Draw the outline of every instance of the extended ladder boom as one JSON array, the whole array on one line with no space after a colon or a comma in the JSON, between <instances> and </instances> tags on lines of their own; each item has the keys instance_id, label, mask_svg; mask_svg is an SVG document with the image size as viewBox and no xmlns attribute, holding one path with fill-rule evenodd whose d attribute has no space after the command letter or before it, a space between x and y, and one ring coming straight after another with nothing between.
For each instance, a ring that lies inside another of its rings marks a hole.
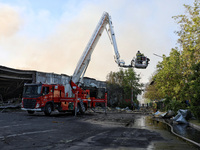
<instances>
[{"instance_id":1,"label":"extended ladder boom","mask_svg":"<svg viewBox=\"0 0 200 150\"><path fill-rule=\"evenodd\" d=\"M118 66L123 67L133 67L132 62L134 61L132 60L130 65L125 65L125 62L122 60L120 60L120 56L118 50L117 45L113 28L111 18L107 12L104 12L98 24L97 25L95 30L84 51L79 61L72 77L72 81L77 84L82 82L83 77L86 71L88 66L91 59L91 56L94 49L101 36L103 32L106 27L107 24L109 24L109 30L111 42L114 48L115 56L115 60L118 65Z\"/></svg>"}]
</instances>

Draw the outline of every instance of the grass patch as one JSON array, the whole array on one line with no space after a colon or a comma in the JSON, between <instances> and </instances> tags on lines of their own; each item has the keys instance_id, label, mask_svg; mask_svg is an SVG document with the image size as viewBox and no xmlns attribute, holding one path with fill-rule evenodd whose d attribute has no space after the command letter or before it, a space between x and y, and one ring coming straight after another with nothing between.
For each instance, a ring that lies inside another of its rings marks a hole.
<instances>
[{"instance_id":1,"label":"grass patch","mask_svg":"<svg viewBox=\"0 0 200 150\"><path fill-rule=\"evenodd\" d=\"M189 122L194 124L200 126L200 121L198 120L189 120Z\"/></svg>"}]
</instances>

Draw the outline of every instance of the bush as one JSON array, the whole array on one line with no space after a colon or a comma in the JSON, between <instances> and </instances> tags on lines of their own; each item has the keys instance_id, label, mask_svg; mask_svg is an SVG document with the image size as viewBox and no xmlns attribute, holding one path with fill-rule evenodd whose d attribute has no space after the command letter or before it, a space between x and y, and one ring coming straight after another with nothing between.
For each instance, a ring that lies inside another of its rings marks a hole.
<instances>
[{"instance_id":1,"label":"bush","mask_svg":"<svg viewBox=\"0 0 200 150\"><path fill-rule=\"evenodd\" d=\"M168 110L174 110L172 111L176 112L180 109L185 109L186 107L185 103L182 102L182 101L175 99L177 98L172 98L172 99L169 97L168 96L164 102L165 106L165 110L167 111Z\"/></svg>"},{"instance_id":2,"label":"bush","mask_svg":"<svg viewBox=\"0 0 200 150\"><path fill-rule=\"evenodd\" d=\"M193 101L195 102L191 102L191 103L190 109L191 111L198 120L200 121L200 99L198 100Z\"/></svg>"}]
</instances>

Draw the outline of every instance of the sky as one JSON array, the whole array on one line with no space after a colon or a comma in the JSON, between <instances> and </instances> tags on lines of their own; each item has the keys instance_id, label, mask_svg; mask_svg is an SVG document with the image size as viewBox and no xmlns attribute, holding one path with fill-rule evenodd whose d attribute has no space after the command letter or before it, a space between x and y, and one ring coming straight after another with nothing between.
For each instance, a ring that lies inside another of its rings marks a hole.
<instances>
[{"instance_id":1,"label":"sky","mask_svg":"<svg viewBox=\"0 0 200 150\"><path fill-rule=\"evenodd\" d=\"M192 5L194 0L144 0L140 1L136 0L0 0L0 65L18 69L33 70L54 73L72 75L81 56L98 22L104 11L108 12L112 18L116 38L119 52L122 59L128 64L139 50L150 59L150 63L147 69L134 69L141 77L141 82L147 83L154 72L155 72L157 63L163 59L153 54L169 56L171 49L178 46L177 41L178 37L174 32L179 30L179 26L172 16L180 15L186 13L183 4ZM105 81L108 73L119 71L119 68L114 60L114 50L110 42L107 32L104 31L92 55L91 61L87 70L85 76Z\"/></svg>"}]
</instances>

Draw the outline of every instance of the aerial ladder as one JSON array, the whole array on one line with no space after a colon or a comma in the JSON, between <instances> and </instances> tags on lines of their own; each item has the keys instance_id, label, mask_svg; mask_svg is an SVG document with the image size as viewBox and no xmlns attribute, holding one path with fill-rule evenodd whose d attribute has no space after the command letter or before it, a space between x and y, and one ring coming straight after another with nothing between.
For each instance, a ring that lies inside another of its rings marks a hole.
<instances>
[{"instance_id":1,"label":"aerial ladder","mask_svg":"<svg viewBox=\"0 0 200 150\"><path fill-rule=\"evenodd\" d=\"M73 94L77 94L79 98L78 97L80 104L80 110L85 111L83 100L86 95L88 95L88 92L90 92L90 90L83 90L81 87L83 83L83 78L84 76L91 59L91 56L105 28L108 33L110 39L114 49L115 55L115 61L118 65L119 67L128 68L133 68L133 67L141 69L145 69L148 65L149 59L143 55L141 56L136 57L136 59L132 59L130 64L128 65L125 64L124 60L120 59L120 53L119 55L117 44L113 27L111 17L107 12L104 12L99 22L96 27L96 28L83 53L79 60L73 75L70 81L70 84L72 91ZM107 28L107 24L108 26L108 31ZM104 104L107 105L107 102Z\"/></svg>"},{"instance_id":2,"label":"aerial ladder","mask_svg":"<svg viewBox=\"0 0 200 150\"><path fill-rule=\"evenodd\" d=\"M108 33L112 44L114 48L115 56L115 61L119 67L131 68L129 67L142 68L147 68L149 59L142 54L135 59L132 59L130 64L126 65L124 61L120 59L120 56L118 50L114 31L112 23L111 18L107 12L104 12L98 24L82 55L79 61L72 77L70 81L71 89L68 89L68 92L64 91L67 89L63 86L65 85L57 84L36 83L30 84L26 84L24 88L22 103L22 110L28 111L28 113L32 114L36 111L43 111L46 115L50 115L51 112L56 109L60 112L65 112L70 111L76 114L78 112L83 113L89 108L95 108L97 102L98 103L105 104L105 111L106 113L107 101L107 93L104 91L103 97L100 97L93 94L91 89L83 88L82 87L83 78L91 59L91 56L94 50L96 45L100 38L105 28ZM108 31L106 26L108 25ZM71 95L71 91L73 94L75 95Z\"/></svg>"},{"instance_id":3,"label":"aerial ladder","mask_svg":"<svg viewBox=\"0 0 200 150\"><path fill-rule=\"evenodd\" d=\"M71 80L70 83L72 88L72 92L74 90L81 90L80 87L81 83L82 85L84 75L90 62L91 58L91 56L105 28L108 33L110 39L114 49L115 55L115 61L118 65L120 67L129 68L133 67L138 68L145 68L148 66L148 62L149 60L147 57L143 56L143 59L139 62L136 57L136 60L132 59L130 64L128 65L125 64L124 60L121 60L120 58L120 54L119 54L117 45L114 31L112 23L111 16L106 12L104 12L99 22L96 27L96 28L83 53L80 59L79 60L73 75ZM109 29L106 28L107 24L109 28Z\"/></svg>"}]
</instances>

